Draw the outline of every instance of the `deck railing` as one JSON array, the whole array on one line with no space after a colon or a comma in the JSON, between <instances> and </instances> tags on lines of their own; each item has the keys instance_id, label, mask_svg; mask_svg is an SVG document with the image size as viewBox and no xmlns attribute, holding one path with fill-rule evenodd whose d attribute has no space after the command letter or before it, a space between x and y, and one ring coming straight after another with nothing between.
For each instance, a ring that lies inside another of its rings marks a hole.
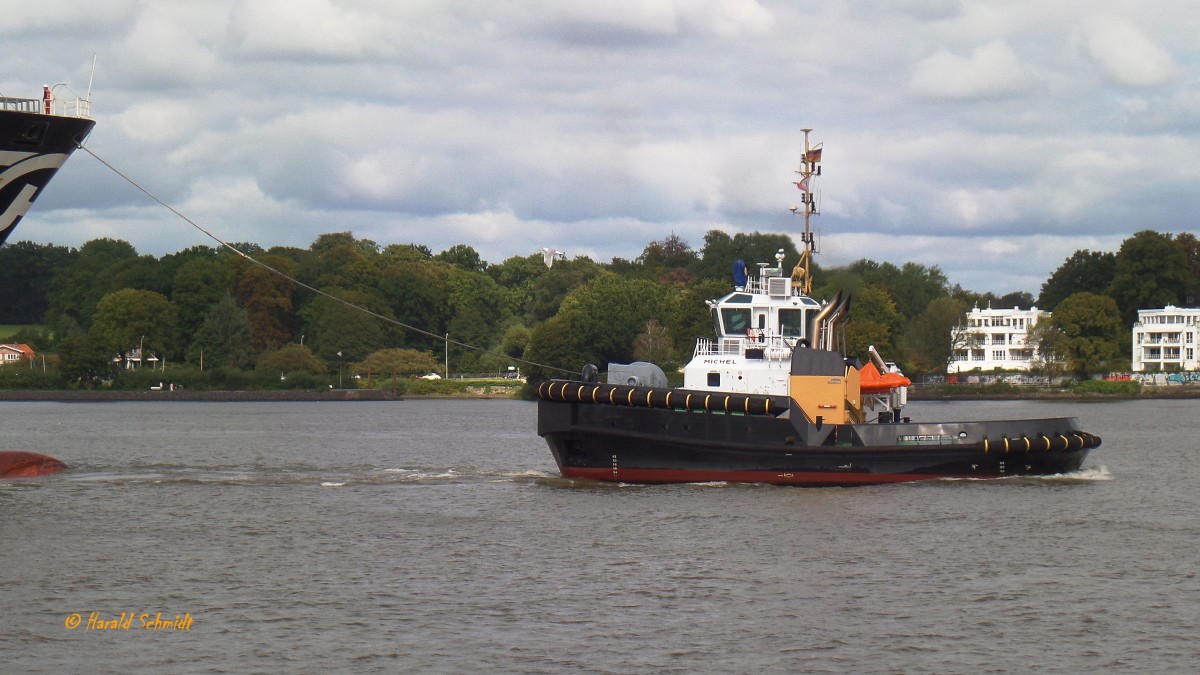
<instances>
[{"instance_id":1,"label":"deck railing","mask_svg":"<svg viewBox=\"0 0 1200 675\"><path fill-rule=\"evenodd\" d=\"M57 116L67 117L90 118L90 100L81 98L73 98L69 99L50 99L50 114ZM39 99L31 99L0 96L0 110L44 114L46 110L46 101Z\"/></svg>"}]
</instances>

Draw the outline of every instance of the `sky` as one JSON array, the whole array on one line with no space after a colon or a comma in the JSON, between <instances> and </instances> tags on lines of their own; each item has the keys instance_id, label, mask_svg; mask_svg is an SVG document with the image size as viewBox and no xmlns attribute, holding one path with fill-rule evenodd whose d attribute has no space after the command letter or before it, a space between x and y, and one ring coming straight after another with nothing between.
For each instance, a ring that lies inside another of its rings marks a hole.
<instances>
[{"instance_id":1,"label":"sky","mask_svg":"<svg viewBox=\"0 0 1200 675\"><path fill-rule=\"evenodd\" d=\"M824 148L817 194L820 266L841 266L859 259L937 266L953 283L978 292L1039 291L1042 282L1076 250L1114 251L1137 230L1200 231L1200 11L1192 1L1044 0L654 0L461 2L452 0L42 0L6 3L0 23L6 66L0 73L0 95L39 97L43 83L55 85L58 98L87 95L93 60L91 151L222 240L307 248L321 233L347 231L381 245L423 243L435 252L466 243L492 264L550 247L601 262L638 257L648 243L676 234L698 251L708 230L800 234L803 222L789 211L802 196L794 184L806 127ZM75 246L102 236L121 239L155 257L212 241L93 158L77 151L10 239Z\"/></svg>"}]
</instances>

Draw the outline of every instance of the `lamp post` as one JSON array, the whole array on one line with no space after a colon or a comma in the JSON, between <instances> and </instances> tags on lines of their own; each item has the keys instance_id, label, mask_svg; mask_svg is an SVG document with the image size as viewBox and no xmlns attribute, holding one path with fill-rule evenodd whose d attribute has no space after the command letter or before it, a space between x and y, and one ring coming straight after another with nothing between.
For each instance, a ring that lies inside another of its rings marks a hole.
<instances>
[{"instance_id":1,"label":"lamp post","mask_svg":"<svg viewBox=\"0 0 1200 675\"><path fill-rule=\"evenodd\" d=\"M343 353L340 349L337 353L339 360L339 366L338 371L339 381L338 388L341 389L342 387L342 359Z\"/></svg>"}]
</instances>

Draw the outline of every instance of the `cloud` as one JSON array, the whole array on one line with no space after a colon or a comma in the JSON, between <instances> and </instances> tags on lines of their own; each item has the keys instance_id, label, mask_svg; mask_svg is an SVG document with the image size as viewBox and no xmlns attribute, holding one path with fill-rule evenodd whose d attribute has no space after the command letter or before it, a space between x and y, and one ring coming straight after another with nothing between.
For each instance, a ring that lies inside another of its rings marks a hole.
<instances>
[{"instance_id":1,"label":"cloud","mask_svg":"<svg viewBox=\"0 0 1200 675\"><path fill-rule=\"evenodd\" d=\"M103 2L80 3L74 0L41 0L37 2L6 2L2 10L4 19L0 24L0 36L17 37L37 33L77 37L84 29L94 34L104 34L131 20L136 14L139 3L134 0L107 0Z\"/></svg>"},{"instance_id":2,"label":"cloud","mask_svg":"<svg viewBox=\"0 0 1200 675\"><path fill-rule=\"evenodd\" d=\"M387 23L383 16L367 8L360 8L363 3L335 4L329 0L239 0L230 14L230 32L244 53L253 55L292 56L310 56L339 59L354 58L371 53L386 53L390 51L384 38Z\"/></svg>"},{"instance_id":3,"label":"cloud","mask_svg":"<svg viewBox=\"0 0 1200 675\"><path fill-rule=\"evenodd\" d=\"M1176 66L1170 54L1156 44L1135 26L1114 18L1095 18L1085 23L1083 30L1086 53L1101 67L1105 75L1116 84L1133 88L1157 87L1169 82L1176 75Z\"/></svg>"},{"instance_id":4,"label":"cloud","mask_svg":"<svg viewBox=\"0 0 1200 675\"><path fill-rule=\"evenodd\" d=\"M852 0L851 6L860 12L868 12L872 15L891 14L906 16L918 21L943 21L958 18L963 14L964 4L962 0Z\"/></svg>"},{"instance_id":5,"label":"cloud","mask_svg":"<svg viewBox=\"0 0 1200 675\"><path fill-rule=\"evenodd\" d=\"M143 11L120 43L121 56L117 64L117 77L132 80L144 91L152 91L164 87L198 87L212 82L221 68L219 53L208 45L218 29L210 16L198 11L202 6L189 7L185 11L155 3ZM106 57L105 66L109 63Z\"/></svg>"},{"instance_id":6,"label":"cloud","mask_svg":"<svg viewBox=\"0 0 1200 675\"><path fill-rule=\"evenodd\" d=\"M676 233L699 249L708 229L797 233L799 223L786 208L799 202L794 173L805 126L826 146L819 184L824 267L860 258L939 265L967 289L1032 292L1077 247L1105 250L1139 229L1178 230L1199 221L1200 88L1183 76L1183 55L1193 51L1185 0L1165 0L1132 10L1117 0L991 3L950 0L857 0L799 5L782 0L615 0L609 3L447 3L436 0L167 0L87 4L47 0L34 11L21 4L0 28L10 60L0 92L37 94L43 81L66 81L84 92L93 51L99 55L93 112L99 122L87 146L166 200L234 239L307 247L320 233L349 230L383 244L417 242L438 250L465 242L493 262L548 246L601 260L636 257L648 242ZM143 252L163 255L195 243L193 232L82 153L77 153L23 222L16 237L76 246L97 235L127 239Z\"/></svg>"},{"instance_id":7,"label":"cloud","mask_svg":"<svg viewBox=\"0 0 1200 675\"><path fill-rule=\"evenodd\" d=\"M913 91L919 95L939 99L955 99L959 100L997 97L1015 93L1025 86L1028 79L1015 53L1002 41L996 40L974 49L968 59L941 50L916 64L909 84Z\"/></svg>"},{"instance_id":8,"label":"cloud","mask_svg":"<svg viewBox=\"0 0 1200 675\"><path fill-rule=\"evenodd\" d=\"M774 14L755 0L612 0L608 2L553 3L548 7L538 7L532 24L544 33L574 44L607 45L638 45L665 38L680 38L690 36L736 38L763 34L775 25Z\"/></svg>"}]
</instances>

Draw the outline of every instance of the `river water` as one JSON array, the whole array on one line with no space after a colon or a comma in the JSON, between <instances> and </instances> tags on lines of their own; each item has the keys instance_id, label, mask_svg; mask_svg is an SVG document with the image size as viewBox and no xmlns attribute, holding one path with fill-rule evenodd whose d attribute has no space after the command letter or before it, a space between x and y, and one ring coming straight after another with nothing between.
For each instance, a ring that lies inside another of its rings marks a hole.
<instances>
[{"instance_id":1,"label":"river water","mask_svg":"<svg viewBox=\"0 0 1200 675\"><path fill-rule=\"evenodd\" d=\"M729 484L642 486L575 483L558 478L551 455L535 431L535 403L513 401L421 401L333 403L3 403L0 446L55 454L73 468L56 476L0 483L0 672L522 672L526 673L859 672L1193 672L1200 668L1200 475L1194 401L914 403L907 410L914 419L973 419L1074 414L1105 441L1077 475L1044 479L952 480L875 487L811 489Z\"/></svg>"}]
</instances>

